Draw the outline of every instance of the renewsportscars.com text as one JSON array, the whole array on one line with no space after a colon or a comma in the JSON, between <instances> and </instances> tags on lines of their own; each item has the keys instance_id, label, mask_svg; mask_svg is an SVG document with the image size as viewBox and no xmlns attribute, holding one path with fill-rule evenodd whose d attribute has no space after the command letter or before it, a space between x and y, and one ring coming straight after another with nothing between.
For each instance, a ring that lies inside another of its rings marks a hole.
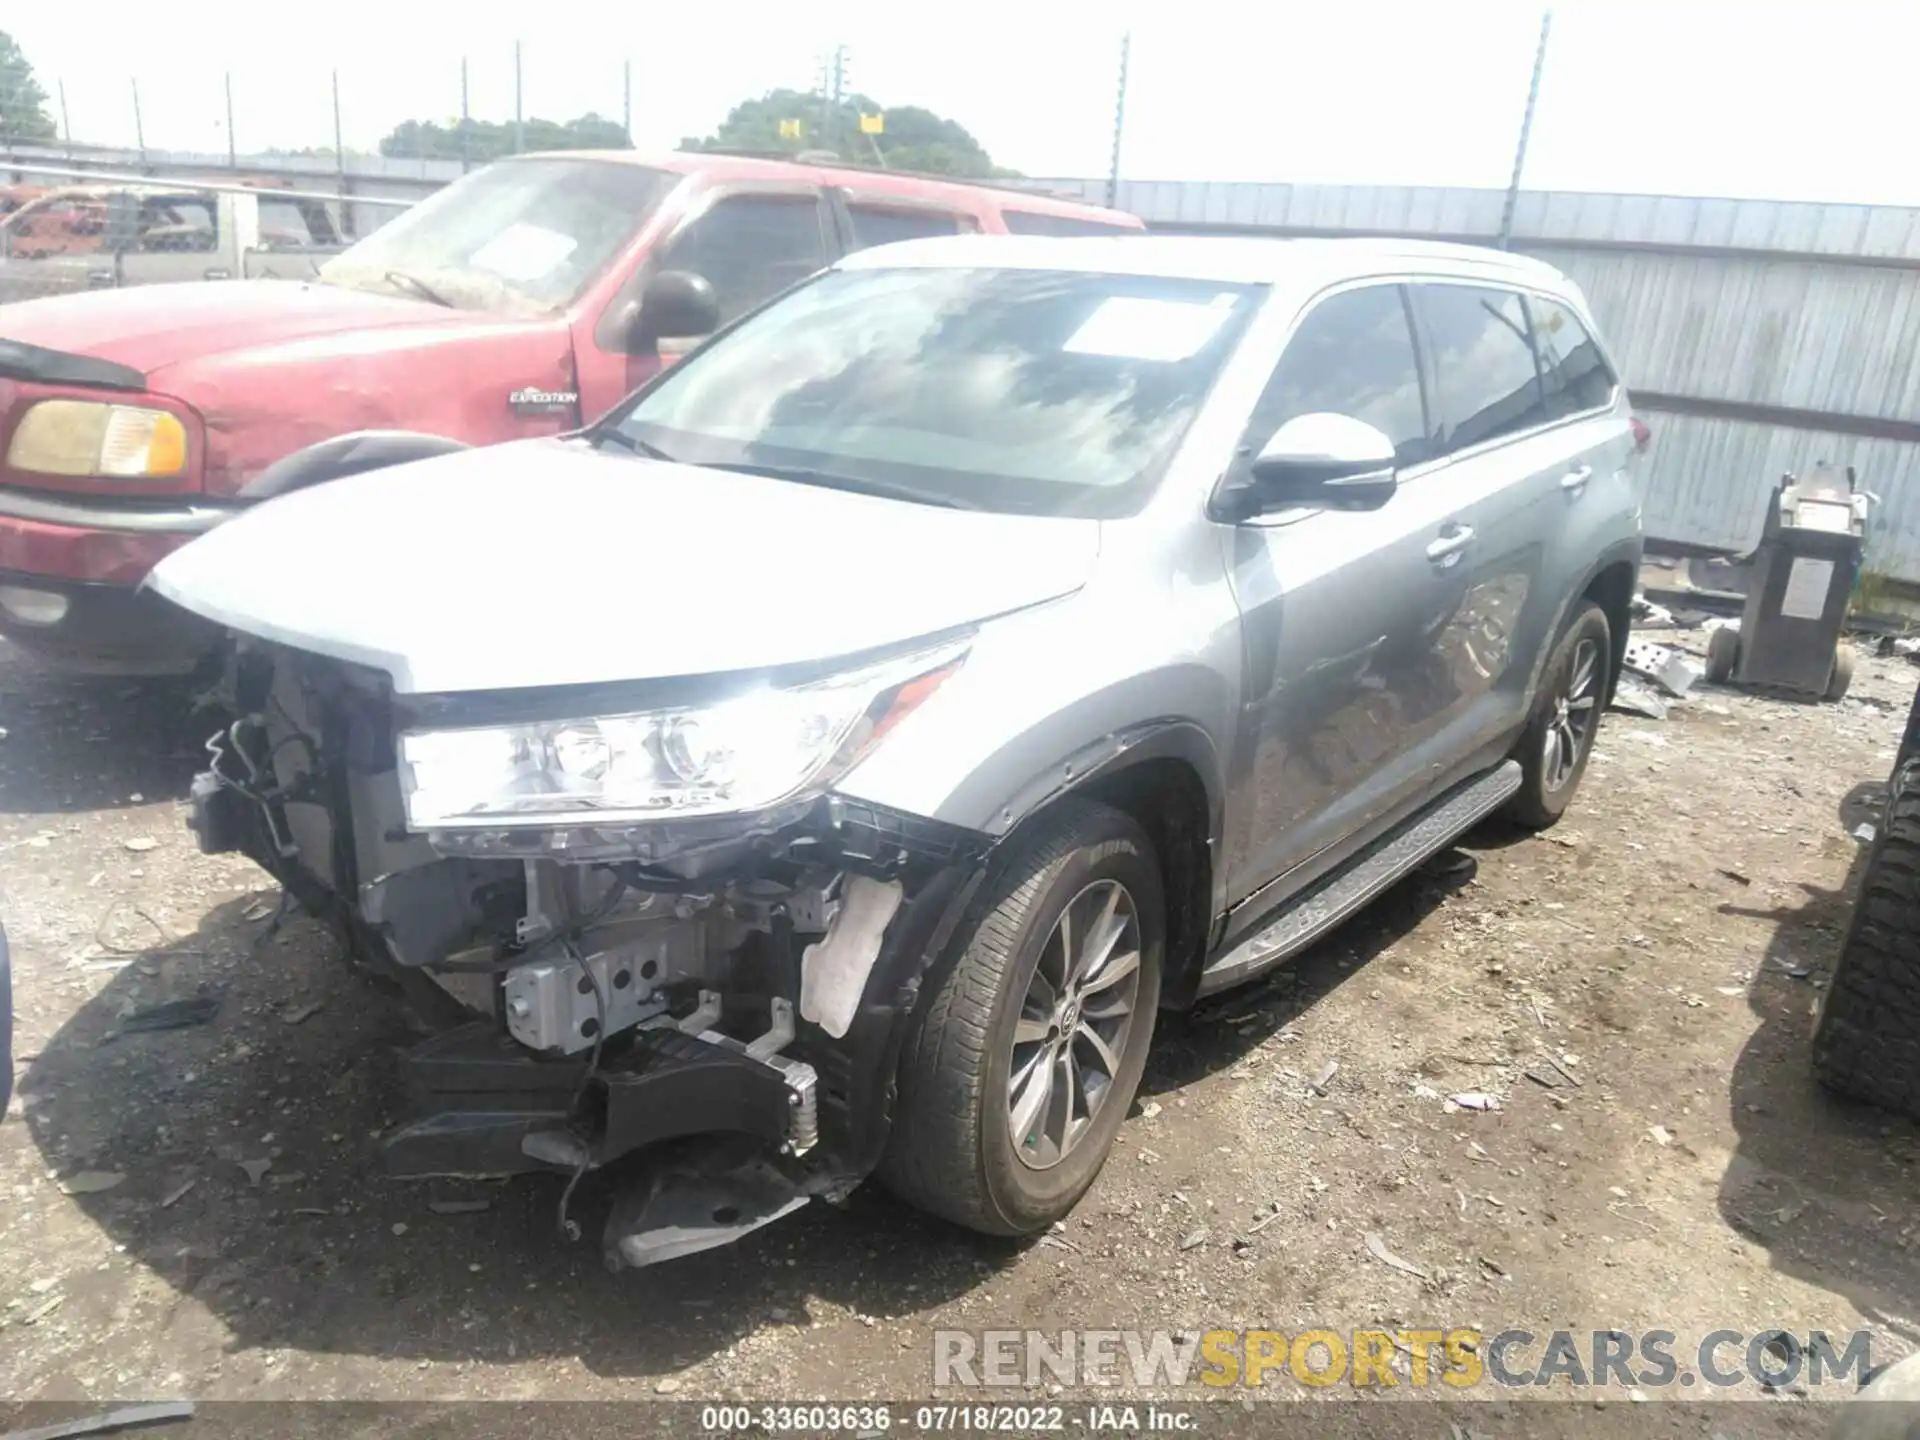
<instances>
[{"instance_id":1,"label":"renewsportscars.com text","mask_svg":"<svg viewBox=\"0 0 1920 1440\"><path fill-rule=\"evenodd\" d=\"M999 1330L935 1332L933 1378L936 1387L1069 1385L1155 1388L1256 1386L1290 1381L1310 1388L1331 1386L1471 1389L1484 1386L1665 1389L1858 1385L1872 1368L1870 1335L1863 1330L1833 1338L1824 1332L1716 1330L1684 1343L1675 1332L1484 1330L1436 1327L1368 1330L1067 1331Z\"/></svg>"}]
</instances>

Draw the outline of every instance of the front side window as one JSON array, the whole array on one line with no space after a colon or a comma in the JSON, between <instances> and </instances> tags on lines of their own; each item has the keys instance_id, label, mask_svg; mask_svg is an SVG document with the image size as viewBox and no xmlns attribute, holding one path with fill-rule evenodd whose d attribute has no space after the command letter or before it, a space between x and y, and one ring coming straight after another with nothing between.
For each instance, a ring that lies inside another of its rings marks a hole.
<instances>
[{"instance_id":1,"label":"front side window","mask_svg":"<svg viewBox=\"0 0 1920 1440\"><path fill-rule=\"evenodd\" d=\"M1618 381L1594 340L1571 310L1557 302L1536 297L1528 300L1540 357L1548 416L1555 419L1605 407L1611 402Z\"/></svg>"},{"instance_id":2,"label":"front side window","mask_svg":"<svg viewBox=\"0 0 1920 1440\"><path fill-rule=\"evenodd\" d=\"M1256 409L1243 443L1244 459L1256 454L1282 423L1306 413L1331 412L1363 421L1379 429L1394 444L1397 464L1403 467L1421 463L1434 453L1404 293L1398 285L1374 285L1337 294L1316 304L1296 329Z\"/></svg>"},{"instance_id":3,"label":"front side window","mask_svg":"<svg viewBox=\"0 0 1920 1440\"><path fill-rule=\"evenodd\" d=\"M1447 452L1453 452L1540 425L1547 417L1526 307L1519 293L1488 287L1423 282L1412 289L1429 338Z\"/></svg>"},{"instance_id":4,"label":"front side window","mask_svg":"<svg viewBox=\"0 0 1920 1440\"><path fill-rule=\"evenodd\" d=\"M662 269L691 271L706 278L716 291L723 325L817 270L827 261L819 201L811 195L737 195L720 199L690 223L672 240L659 264Z\"/></svg>"},{"instance_id":5,"label":"front side window","mask_svg":"<svg viewBox=\"0 0 1920 1440\"><path fill-rule=\"evenodd\" d=\"M681 176L622 161L540 158L503 161L461 178L399 215L321 267L318 278L324 283L432 300L455 307L530 317L554 313L572 302L625 248Z\"/></svg>"},{"instance_id":6,"label":"front side window","mask_svg":"<svg viewBox=\"0 0 1920 1440\"><path fill-rule=\"evenodd\" d=\"M692 464L756 470L812 483L961 507L1044 514L1108 516L1136 509L1183 437L1261 295L1261 287L1182 279L1014 269L900 268L833 271L798 289L664 374L612 423L629 445Z\"/></svg>"}]
</instances>

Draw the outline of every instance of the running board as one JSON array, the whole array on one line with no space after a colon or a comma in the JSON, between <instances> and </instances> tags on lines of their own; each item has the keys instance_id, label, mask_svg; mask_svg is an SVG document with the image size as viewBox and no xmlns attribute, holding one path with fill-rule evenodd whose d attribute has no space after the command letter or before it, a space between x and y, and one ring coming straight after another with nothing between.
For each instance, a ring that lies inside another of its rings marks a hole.
<instances>
[{"instance_id":1,"label":"running board","mask_svg":"<svg viewBox=\"0 0 1920 1440\"><path fill-rule=\"evenodd\" d=\"M1206 997L1249 980L1293 956L1351 916L1445 846L1506 803L1521 788L1522 772L1518 762L1508 760L1492 771L1455 789L1447 798L1380 842L1359 859L1293 902L1268 925L1208 965L1201 976L1197 997Z\"/></svg>"}]
</instances>

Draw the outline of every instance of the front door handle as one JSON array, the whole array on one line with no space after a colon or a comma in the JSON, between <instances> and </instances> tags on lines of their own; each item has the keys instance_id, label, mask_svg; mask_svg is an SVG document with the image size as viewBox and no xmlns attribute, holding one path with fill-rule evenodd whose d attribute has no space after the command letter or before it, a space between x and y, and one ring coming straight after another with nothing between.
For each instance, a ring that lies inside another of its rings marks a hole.
<instances>
[{"instance_id":1,"label":"front door handle","mask_svg":"<svg viewBox=\"0 0 1920 1440\"><path fill-rule=\"evenodd\" d=\"M1447 566L1456 562L1460 553L1472 540L1475 532L1470 526L1452 525L1425 548L1428 559L1438 565Z\"/></svg>"},{"instance_id":2,"label":"front door handle","mask_svg":"<svg viewBox=\"0 0 1920 1440\"><path fill-rule=\"evenodd\" d=\"M1592 465L1582 465L1565 474L1560 481L1560 488L1564 491L1577 493L1587 485L1592 475Z\"/></svg>"}]
</instances>

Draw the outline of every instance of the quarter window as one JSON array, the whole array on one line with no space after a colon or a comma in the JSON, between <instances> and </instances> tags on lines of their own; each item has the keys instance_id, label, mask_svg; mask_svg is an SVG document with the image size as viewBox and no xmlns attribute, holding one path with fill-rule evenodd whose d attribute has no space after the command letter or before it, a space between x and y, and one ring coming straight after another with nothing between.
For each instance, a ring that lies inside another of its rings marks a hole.
<instances>
[{"instance_id":1,"label":"quarter window","mask_svg":"<svg viewBox=\"0 0 1920 1440\"><path fill-rule=\"evenodd\" d=\"M1067 237L1124 235L1138 233L1134 227L1089 217L1079 217L1006 209L1001 212L1008 234Z\"/></svg>"},{"instance_id":2,"label":"quarter window","mask_svg":"<svg viewBox=\"0 0 1920 1440\"><path fill-rule=\"evenodd\" d=\"M1547 414L1553 418L1578 414L1608 405L1618 382L1593 338L1570 309L1554 301L1530 297L1528 304L1534 321L1536 342L1540 356Z\"/></svg>"},{"instance_id":3,"label":"quarter window","mask_svg":"<svg viewBox=\"0 0 1920 1440\"><path fill-rule=\"evenodd\" d=\"M853 248L858 249L914 239L954 235L962 232L959 217L949 212L914 209L890 209L852 203L847 207L853 234Z\"/></svg>"},{"instance_id":4,"label":"quarter window","mask_svg":"<svg viewBox=\"0 0 1920 1440\"><path fill-rule=\"evenodd\" d=\"M826 255L817 200L801 196L735 196L718 201L678 235L663 262L663 268L692 271L706 278L716 291L723 324L824 266Z\"/></svg>"},{"instance_id":5,"label":"quarter window","mask_svg":"<svg viewBox=\"0 0 1920 1440\"><path fill-rule=\"evenodd\" d=\"M1524 303L1519 293L1485 287L1444 284L1421 284L1414 291L1430 343L1446 451L1456 451L1542 424L1547 412Z\"/></svg>"},{"instance_id":6,"label":"quarter window","mask_svg":"<svg viewBox=\"0 0 1920 1440\"><path fill-rule=\"evenodd\" d=\"M1430 428L1423 399L1416 353L1401 287L1377 285L1338 294L1314 306L1294 333L1254 413L1245 442L1244 456L1250 459L1285 421L1314 412L1336 412L1375 426L1393 442L1399 466L1415 465L1431 456Z\"/></svg>"}]
</instances>

